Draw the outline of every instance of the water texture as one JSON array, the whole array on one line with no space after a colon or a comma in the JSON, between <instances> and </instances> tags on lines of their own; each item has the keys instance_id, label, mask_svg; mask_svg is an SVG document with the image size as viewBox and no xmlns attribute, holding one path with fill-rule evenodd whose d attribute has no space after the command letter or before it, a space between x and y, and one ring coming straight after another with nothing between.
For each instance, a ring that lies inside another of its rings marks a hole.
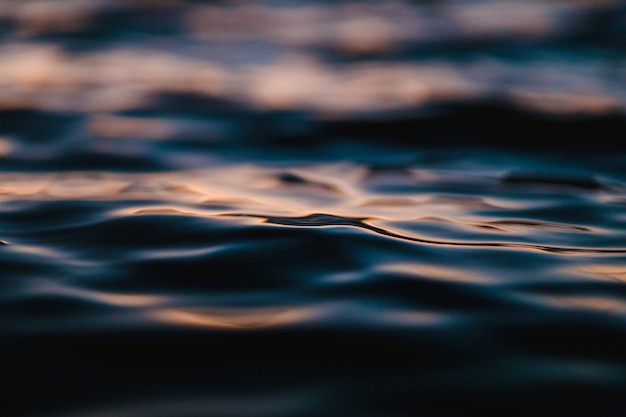
<instances>
[{"instance_id":1,"label":"water texture","mask_svg":"<svg viewBox=\"0 0 626 417\"><path fill-rule=\"evenodd\" d=\"M572 416L621 417L626 409L626 6L613 1L413 1L329 2L1 0L0 9L0 368L5 383L0 396L0 415L10 417L403 416Z\"/></svg>"}]
</instances>

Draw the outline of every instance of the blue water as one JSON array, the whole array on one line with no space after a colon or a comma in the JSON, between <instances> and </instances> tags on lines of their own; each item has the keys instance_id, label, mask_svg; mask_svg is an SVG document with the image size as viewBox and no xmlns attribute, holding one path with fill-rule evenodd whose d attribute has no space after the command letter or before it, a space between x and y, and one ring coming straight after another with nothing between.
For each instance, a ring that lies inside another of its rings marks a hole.
<instances>
[{"instance_id":1,"label":"blue water","mask_svg":"<svg viewBox=\"0 0 626 417\"><path fill-rule=\"evenodd\" d=\"M0 415L10 417L403 416L569 416L618 417L626 415L626 89L626 8L618 2L379 1L375 2L117 1L5 1L0 1L0 368L3 379Z\"/></svg>"}]
</instances>

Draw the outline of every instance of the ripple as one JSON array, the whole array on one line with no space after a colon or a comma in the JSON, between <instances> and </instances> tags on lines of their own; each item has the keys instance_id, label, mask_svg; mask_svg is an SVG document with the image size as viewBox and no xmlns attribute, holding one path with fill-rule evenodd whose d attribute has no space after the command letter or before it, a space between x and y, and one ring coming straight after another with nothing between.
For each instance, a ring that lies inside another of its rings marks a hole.
<instances>
[{"instance_id":1,"label":"ripple","mask_svg":"<svg viewBox=\"0 0 626 417\"><path fill-rule=\"evenodd\" d=\"M285 185L294 186L307 186L314 189L318 189L326 191L335 192L339 192L339 189L335 186L331 184L326 183L319 181L310 180L303 177L290 172L284 172L279 174L277 178L281 184Z\"/></svg>"},{"instance_id":2,"label":"ripple","mask_svg":"<svg viewBox=\"0 0 626 417\"><path fill-rule=\"evenodd\" d=\"M512 219L508 220L496 220L485 222L490 225L505 226L514 226L524 227L544 229L551 230L562 230L584 232L593 232L593 229L587 227L567 224L563 224L546 222L527 220L519 220Z\"/></svg>"},{"instance_id":3,"label":"ripple","mask_svg":"<svg viewBox=\"0 0 626 417\"><path fill-rule=\"evenodd\" d=\"M260 329L278 326L293 325L300 323L314 316L314 311L303 307L295 308L211 308L201 307L203 308L185 308L157 310L150 313L151 317L162 322L185 326L197 326L205 328L229 329L236 330Z\"/></svg>"},{"instance_id":4,"label":"ripple","mask_svg":"<svg viewBox=\"0 0 626 417\"><path fill-rule=\"evenodd\" d=\"M575 2L419 1L334 2L282 1L117 0L0 0L0 368L3 376L2 417L362 416L366 417L548 415L615 417L626 415L626 238L626 111L624 65L626 8L617 2L585 0Z\"/></svg>"},{"instance_id":5,"label":"ripple","mask_svg":"<svg viewBox=\"0 0 626 417\"><path fill-rule=\"evenodd\" d=\"M405 235L376 226L370 224L365 222L366 218L355 218L345 217L327 214L312 214L300 217L283 217L248 214L236 213L238 214L224 214L224 216L237 216L258 218L262 218L267 223L291 226L350 226L368 230L384 236L400 239L413 242L433 245L475 247L510 248L538 250L545 252L568 255L581 254L589 255L598 254L626 254L626 248L586 248L564 247L545 245L508 242L473 242L451 241L436 240Z\"/></svg>"}]
</instances>

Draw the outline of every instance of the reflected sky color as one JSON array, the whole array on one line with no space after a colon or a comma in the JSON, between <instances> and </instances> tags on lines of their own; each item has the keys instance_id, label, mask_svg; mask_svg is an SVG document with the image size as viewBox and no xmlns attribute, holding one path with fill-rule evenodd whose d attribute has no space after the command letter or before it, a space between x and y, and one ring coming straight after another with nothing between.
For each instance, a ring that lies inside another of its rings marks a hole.
<instances>
[{"instance_id":1,"label":"reflected sky color","mask_svg":"<svg viewBox=\"0 0 626 417\"><path fill-rule=\"evenodd\" d=\"M1 417L102 416L232 417L405 416L520 416L616 417L625 415L626 149L622 136L626 128L626 7L614 1L377 0L373 1L0 0L0 368L9 383Z\"/></svg>"},{"instance_id":2,"label":"reflected sky color","mask_svg":"<svg viewBox=\"0 0 626 417\"><path fill-rule=\"evenodd\" d=\"M612 51L581 51L589 55L581 61L569 52L550 49L552 40L574 35L585 13L600 13L612 4L598 1L510 3L488 2L454 2L431 5L412 5L407 2L389 2L322 4L250 4L235 2L218 5L186 5L182 2L161 2L74 1L2 1L0 15L12 23L12 33L0 49L0 107L34 107L48 110L106 112L135 109L149 104L157 92L182 92L226 99L262 109L305 109L325 117L411 108L442 100L469 100L499 96L519 107L540 112L564 114L624 112L626 66L622 58L612 58ZM146 13L146 26L153 30L174 31L184 42L174 44L166 37L141 38L149 47L136 48L117 44L104 50L70 51L44 39L48 34L75 35L97 31L115 13ZM447 44L499 43L512 41L545 44L536 48L531 56L517 57L507 51L479 53L458 61L432 55L432 48L447 48ZM145 129L149 137L166 134L157 125L125 125L128 130ZM329 51L348 61L321 59L316 51ZM392 57L415 50L412 60L397 60ZM382 60L349 60L357 57L386 58ZM528 59L527 65L517 66L519 58Z\"/></svg>"},{"instance_id":3,"label":"reflected sky color","mask_svg":"<svg viewBox=\"0 0 626 417\"><path fill-rule=\"evenodd\" d=\"M237 330L254 329L261 329L270 327L301 323L314 315L314 312L304 308L281 309L263 308L245 308L237 309L233 308L221 309L194 308L190 309L173 309L159 310L152 313L152 316L157 320L184 326L197 326L209 328L220 328Z\"/></svg>"}]
</instances>

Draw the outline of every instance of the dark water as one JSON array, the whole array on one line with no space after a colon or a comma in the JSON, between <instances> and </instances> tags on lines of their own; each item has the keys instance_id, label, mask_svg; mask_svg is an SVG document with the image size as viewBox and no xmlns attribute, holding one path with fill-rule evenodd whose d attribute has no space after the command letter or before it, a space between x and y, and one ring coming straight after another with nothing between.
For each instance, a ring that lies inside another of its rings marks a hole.
<instances>
[{"instance_id":1,"label":"dark water","mask_svg":"<svg viewBox=\"0 0 626 417\"><path fill-rule=\"evenodd\" d=\"M626 8L619 2L459 2L437 1L390 2L14 1L0 1L0 301L0 415L11 417L395 416L625 416L626 409Z\"/></svg>"}]
</instances>

